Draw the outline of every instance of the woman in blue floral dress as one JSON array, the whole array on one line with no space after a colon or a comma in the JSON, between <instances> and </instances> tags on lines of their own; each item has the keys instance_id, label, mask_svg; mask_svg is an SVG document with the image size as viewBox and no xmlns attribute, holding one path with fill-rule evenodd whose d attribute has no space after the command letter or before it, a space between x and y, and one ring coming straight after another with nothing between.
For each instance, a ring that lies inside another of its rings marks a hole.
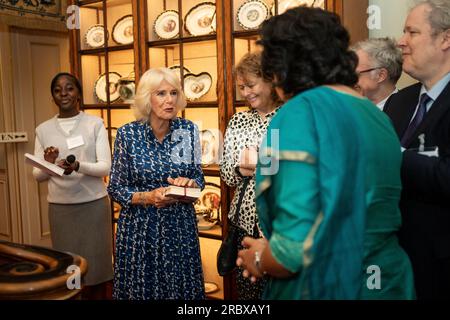
<instances>
[{"instance_id":1,"label":"woman in blue floral dress","mask_svg":"<svg viewBox=\"0 0 450 320\"><path fill-rule=\"evenodd\" d=\"M138 120L125 125L118 130L115 143L113 162L108 190L109 195L122 206L117 229L114 286L113 295L114 299L204 299L204 285L195 212L192 202L181 202L165 195L165 188L170 185L197 187L204 188L204 178L200 162L201 152L197 127L188 120L176 117L177 113L186 106L186 102L178 77L172 70L164 68L149 69L141 78L137 91L135 102L135 111Z\"/></svg>"}]
</instances>

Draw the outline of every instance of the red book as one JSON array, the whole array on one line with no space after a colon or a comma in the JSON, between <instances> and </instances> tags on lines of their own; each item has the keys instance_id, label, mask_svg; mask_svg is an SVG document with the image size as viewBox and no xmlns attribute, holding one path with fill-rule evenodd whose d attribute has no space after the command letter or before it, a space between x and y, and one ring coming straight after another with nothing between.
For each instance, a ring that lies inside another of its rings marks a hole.
<instances>
[{"instance_id":1,"label":"red book","mask_svg":"<svg viewBox=\"0 0 450 320\"><path fill-rule=\"evenodd\" d=\"M201 189L199 188L182 187L178 186L170 186L166 188L166 190L165 195L174 198L182 200L195 200L199 198L201 193Z\"/></svg>"}]
</instances>

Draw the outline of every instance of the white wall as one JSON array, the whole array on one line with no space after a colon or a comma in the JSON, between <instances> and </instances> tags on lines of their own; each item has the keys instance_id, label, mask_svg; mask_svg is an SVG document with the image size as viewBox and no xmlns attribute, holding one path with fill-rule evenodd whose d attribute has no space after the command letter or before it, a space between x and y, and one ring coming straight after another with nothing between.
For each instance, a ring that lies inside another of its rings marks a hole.
<instances>
[{"instance_id":1,"label":"white wall","mask_svg":"<svg viewBox=\"0 0 450 320\"><path fill-rule=\"evenodd\" d=\"M413 7L417 0L369 0L369 5L375 5L379 7L381 11L381 28L377 29L369 30L369 38L382 37L391 37L397 40L402 36L404 24L408 13L411 7ZM397 85L400 89L406 86L418 82L404 73L403 74Z\"/></svg>"}]
</instances>

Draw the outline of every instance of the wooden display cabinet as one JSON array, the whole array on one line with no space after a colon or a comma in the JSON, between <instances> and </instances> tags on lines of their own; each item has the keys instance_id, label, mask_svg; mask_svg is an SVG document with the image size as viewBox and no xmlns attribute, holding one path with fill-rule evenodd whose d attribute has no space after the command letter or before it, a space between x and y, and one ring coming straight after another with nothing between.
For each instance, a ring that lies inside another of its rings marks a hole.
<instances>
[{"instance_id":1,"label":"wooden display cabinet","mask_svg":"<svg viewBox=\"0 0 450 320\"><path fill-rule=\"evenodd\" d=\"M216 267L216 256L227 227L227 214L233 191L220 180L218 157L221 151L221 143L228 121L235 112L247 109L246 105L237 91L232 71L233 67L245 53L257 49L258 29L249 29L239 23L237 16L239 9L250 0L219 0L211 1L191 0L86 0L82 1L70 0L71 4L80 6L81 24L80 29L71 31L71 71L81 80L83 87L83 98L82 107L85 112L103 117L112 148L117 128L134 120L129 101L119 100L114 92L114 86L99 99L95 92L96 83L103 74L105 83L113 82L118 77L129 77L134 72L136 85L142 73L152 67L172 67L178 72L186 91L192 89L196 82L191 79L206 73L211 77L211 84L208 90L199 97L190 99L186 108L179 115L195 122L203 133L209 135L209 140L220 146L212 152L203 168L207 185L201 197L201 205L214 203L214 216L219 220L214 227L207 230L199 230L201 252L205 281L217 284L218 290L206 295L212 299L228 299L237 298L232 277L219 277ZM368 0L316 0L315 3L340 15L344 23L349 29L353 42L367 37L368 33L366 25ZM112 35L116 24L122 19L131 19L124 16L131 16L133 42L124 44L116 42ZM103 25L103 45L95 47L86 44L86 34L93 25ZM206 10L214 9L213 14L205 20L198 21L198 25L187 22L199 8ZM277 14L288 0L259 0L265 4L271 14ZM173 19L161 24L159 19L163 13ZM114 203L115 211L113 221L117 222L119 207ZM204 27L215 23L211 30L204 32ZM171 33L175 25L178 24L178 32ZM220 204L216 202L220 196Z\"/></svg>"}]
</instances>

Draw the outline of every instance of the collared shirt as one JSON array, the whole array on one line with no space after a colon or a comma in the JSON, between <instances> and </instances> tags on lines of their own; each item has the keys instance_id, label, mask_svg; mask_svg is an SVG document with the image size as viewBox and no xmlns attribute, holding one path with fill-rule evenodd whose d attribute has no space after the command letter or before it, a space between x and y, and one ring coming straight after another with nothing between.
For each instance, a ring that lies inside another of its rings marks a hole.
<instances>
[{"instance_id":1,"label":"collared shirt","mask_svg":"<svg viewBox=\"0 0 450 320\"><path fill-rule=\"evenodd\" d=\"M427 90L423 84L420 91L420 92L418 101L420 100L420 96L421 97L423 93L427 93L427 95L431 98L426 107L427 107L427 113L428 113L432 106L434 102L439 96L445 88L450 81L450 73L446 73L448 74L445 76L440 80L428 91ZM410 122L411 122L417 112L419 106L419 102L418 102L415 111L413 115L410 120Z\"/></svg>"},{"instance_id":2,"label":"collared shirt","mask_svg":"<svg viewBox=\"0 0 450 320\"><path fill-rule=\"evenodd\" d=\"M393 91L384 99L375 105L382 111L383 111L384 107L385 104L391 95L397 93L399 91L396 87Z\"/></svg>"}]
</instances>

